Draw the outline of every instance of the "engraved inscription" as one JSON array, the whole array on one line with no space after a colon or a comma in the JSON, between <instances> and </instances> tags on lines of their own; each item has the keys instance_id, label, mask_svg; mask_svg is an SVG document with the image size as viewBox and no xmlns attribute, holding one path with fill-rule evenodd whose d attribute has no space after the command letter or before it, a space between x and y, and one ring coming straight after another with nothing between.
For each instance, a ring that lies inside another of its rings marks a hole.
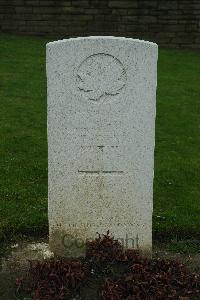
<instances>
[{"instance_id":1,"label":"engraved inscription","mask_svg":"<svg viewBox=\"0 0 200 300\"><path fill-rule=\"evenodd\" d=\"M105 171L101 170L103 171L99 170L95 171L82 170L78 170L79 175L80 174L91 175L121 175L125 172L121 171Z\"/></svg>"},{"instance_id":2,"label":"engraved inscription","mask_svg":"<svg viewBox=\"0 0 200 300\"><path fill-rule=\"evenodd\" d=\"M93 146L89 145L83 146L82 144L81 149L81 159L77 170L80 175L92 175L96 176L101 175L101 176L118 175L124 175L125 173L123 169L123 164L121 164L122 160L121 154L119 151L119 147L117 144L116 146L110 145L103 145Z\"/></svg>"},{"instance_id":3,"label":"engraved inscription","mask_svg":"<svg viewBox=\"0 0 200 300\"><path fill-rule=\"evenodd\" d=\"M124 87L126 83L127 77L125 69L122 63L115 57L111 55L102 53L98 53L90 56L84 60L81 64L78 69L76 78L77 82L77 85L79 89L89 100L98 101L102 98L104 98L107 96L113 96L119 94Z\"/></svg>"}]
</instances>

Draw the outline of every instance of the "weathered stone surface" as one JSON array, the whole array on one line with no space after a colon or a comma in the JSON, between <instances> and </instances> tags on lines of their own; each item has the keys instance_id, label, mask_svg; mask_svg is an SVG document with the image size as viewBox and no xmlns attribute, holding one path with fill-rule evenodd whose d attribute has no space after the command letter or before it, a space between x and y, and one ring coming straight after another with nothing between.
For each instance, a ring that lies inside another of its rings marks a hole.
<instances>
[{"instance_id":1,"label":"weathered stone surface","mask_svg":"<svg viewBox=\"0 0 200 300\"><path fill-rule=\"evenodd\" d=\"M47 44L48 111L48 145L49 177L49 208L50 242L51 248L58 255L79 255L85 251L80 247L86 239L95 237L96 232L105 233L108 229L116 238L123 239L125 246L137 246L150 253L152 242L152 211L155 119L157 62L157 45L153 43L132 39L108 37L88 37L58 41Z\"/></svg>"}]
</instances>

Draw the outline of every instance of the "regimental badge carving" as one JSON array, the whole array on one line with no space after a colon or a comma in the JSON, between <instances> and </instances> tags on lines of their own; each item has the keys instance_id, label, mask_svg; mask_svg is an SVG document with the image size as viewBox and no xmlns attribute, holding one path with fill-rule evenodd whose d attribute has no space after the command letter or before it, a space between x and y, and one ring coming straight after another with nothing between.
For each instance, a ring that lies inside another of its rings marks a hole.
<instances>
[{"instance_id":1,"label":"regimental badge carving","mask_svg":"<svg viewBox=\"0 0 200 300\"><path fill-rule=\"evenodd\" d=\"M111 55L102 53L98 53L88 57L82 62L77 71L77 85L79 89L89 100L98 101L103 98L105 99L106 96L113 96L119 94L126 84L127 77L125 69L122 63L115 57Z\"/></svg>"}]
</instances>

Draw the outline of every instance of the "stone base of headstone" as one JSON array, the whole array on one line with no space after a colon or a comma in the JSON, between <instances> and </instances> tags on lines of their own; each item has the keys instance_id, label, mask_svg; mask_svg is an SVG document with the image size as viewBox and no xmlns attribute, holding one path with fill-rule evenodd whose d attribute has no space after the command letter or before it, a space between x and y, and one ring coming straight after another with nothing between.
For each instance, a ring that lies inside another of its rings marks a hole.
<instances>
[{"instance_id":1,"label":"stone base of headstone","mask_svg":"<svg viewBox=\"0 0 200 300\"><path fill-rule=\"evenodd\" d=\"M87 240L94 240L97 236L97 232L90 233L87 229L88 228L76 229L71 230L67 229L66 230L59 228L53 230L50 234L49 242L51 251L58 256L63 257L80 257L85 256L86 250L86 244ZM121 231L118 227L115 231L119 235L109 234L112 236L123 246L124 250L129 249L133 249L140 250L145 257L151 257L152 250L151 229L149 227L149 231L145 231L145 233L127 232L122 233L122 229ZM106 234L106 230L103 231L103 233L99 230L98 231L99 234ZM147 243L147 235L149 240Z\"/></svg>"}]
</instances>

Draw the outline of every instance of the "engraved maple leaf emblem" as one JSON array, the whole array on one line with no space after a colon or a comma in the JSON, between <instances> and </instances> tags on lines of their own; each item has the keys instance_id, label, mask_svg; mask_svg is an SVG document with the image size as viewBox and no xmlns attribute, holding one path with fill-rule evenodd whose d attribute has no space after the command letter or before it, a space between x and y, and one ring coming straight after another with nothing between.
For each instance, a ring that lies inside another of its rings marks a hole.
<instances>
[{"instance_id":1,"label":"engraved maple leaf emblem","mask_svg":"<svg viewBox=\"0 0 200 300\"><path fill-rule=\"evenodd\" d=\"M125 69L120 61L116 58L110 55L102 53L98 53L100 54L95 54L85 59L80 66L77 73L77 82L79 90L84 92L90 100L97 101L102 97L108 95L115 95L119 94L120 90L125 86L126 82L126 73Z\"/></svg>"}]
</instances>

